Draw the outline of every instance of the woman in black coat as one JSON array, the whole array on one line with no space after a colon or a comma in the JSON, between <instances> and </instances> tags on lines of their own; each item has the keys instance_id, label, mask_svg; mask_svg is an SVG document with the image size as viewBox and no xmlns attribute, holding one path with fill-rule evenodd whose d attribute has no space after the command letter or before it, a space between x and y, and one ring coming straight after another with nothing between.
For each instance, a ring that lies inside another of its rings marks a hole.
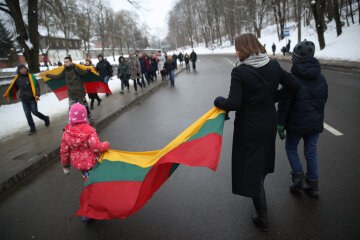
<instances>
[{"instance_id":1,"label":"woman in black coat","mask_svg":"<svg viewBox=\"0 0 360 240\"><path fill-rule=\"evenodd\" d=\"M275 143L277 127L277 115L274 103L287 96L295 93L299 89L299 85L292 75L283 70L277 61L269 59L264 48L253 34L243 34L237 38L235 42L236 54L240 61L240 65L232 69L231 77L231 86L228 98L219 97L215 99L215 106L228 111L236 111L236 116L234 124L234 128L232 158L232 187L233 193L248 197L252 197L256 212L253 218L254 223L264 231L268 231L266 203L265 193L263 184L266 174L274 172L275 150ZM278 91L279 83L284 87Z\"/></svg>"}]
</instances>

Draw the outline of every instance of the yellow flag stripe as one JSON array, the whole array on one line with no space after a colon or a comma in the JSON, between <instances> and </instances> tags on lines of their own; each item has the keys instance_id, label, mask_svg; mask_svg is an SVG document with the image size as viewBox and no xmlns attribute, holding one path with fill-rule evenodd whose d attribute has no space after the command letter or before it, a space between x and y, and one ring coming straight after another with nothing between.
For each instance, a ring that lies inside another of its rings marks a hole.
<instances>
[{"instance_id":1,"label":"yellow flag stripe","mask_svg":"<svg viewBox=\"0 0 360 240\"><path fill-rule=\"evenodd\" d=\"M173 149L185 142L199 130L204 123L208 120L216 118L220 113L225 113L225 111L218 108L214 107L179 135L171 142L161 150L145 152L130 152L122 151L110 150L102 154L99 161L100 163L104 159L111 161L120 161L136 165L145 168L149 167L153 165L161 158Z\"/></svg>"}]
</instances>

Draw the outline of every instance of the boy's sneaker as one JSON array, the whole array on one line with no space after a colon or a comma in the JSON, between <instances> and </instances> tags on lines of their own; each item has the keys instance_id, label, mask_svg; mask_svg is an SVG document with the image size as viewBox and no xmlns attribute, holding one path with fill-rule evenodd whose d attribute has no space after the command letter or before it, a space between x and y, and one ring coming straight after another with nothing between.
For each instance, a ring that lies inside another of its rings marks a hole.
<instances>
[{"instance_id":1,"label":"boy's sneaker","mask_svg":"<svg viewBox=\"0 0 360 240\"><path fill-rule=\"evenodd\" d=\"M87 223L93 219L82 216L82 221L85 223Z\"/></svg>"},{"instance_id":2,"label":"boy's sneaker","mask_svg":"<svg viewBox=\"0 0 360 240\"><path fill-rule=\"evenodd\" d=\"M45 121L45 125L47 128L50 124L50 120L48 115Z\"/></svg>"},{"instance_id":3,"label":"boy's sneaker","mask_svg":"<svg viewBox=\"0 0 360 240\"><path fill-rule=\"evenodd\" d=\"M31 135L35 133L36 131L36 129L30 129L28 133L28 135Z\"/></svg>"}]
</instances>

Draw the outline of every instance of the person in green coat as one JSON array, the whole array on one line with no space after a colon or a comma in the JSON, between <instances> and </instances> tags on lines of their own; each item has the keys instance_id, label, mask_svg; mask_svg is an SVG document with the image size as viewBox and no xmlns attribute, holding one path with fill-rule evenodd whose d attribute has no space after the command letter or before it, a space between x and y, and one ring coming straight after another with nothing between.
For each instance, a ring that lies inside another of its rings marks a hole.
<instances>
[{"instance_id":1,"label":"person in green coat","mask_svg":"<svg viewBox=\"0 0 360 240\"><path fill-rule=\"evenodd\" d=\"M119 59L118 71L117 76L121 81L121 90L120 94L124 94L124 86L127 87L127 91L128 93L130 92L129 87L129 78L130 76L129 71L129 67L123 56L120 56Z\"/></svg>"},{"instance_id":2,"label":"person in green coat","mask_svg":"<svg viewBox=\"0 0 360 240\"><path fill-rule=\"evenodd\" d=\"M52 79L61 79L65 78L66 83L67 87L67 91L69 100L69 110L73 104L78 103L82 104L86 108L88 120L90 124L94 124L94 119L90 111L86 98L85 99L86 94L83 82L81 76L85 76L91 72L90 68L87 70L83 70L75 66L72 62L72 58L69 56L64 58L64 69L61 73L57 75L47 74L45 76Z\"/></svg>"}]
</instances>

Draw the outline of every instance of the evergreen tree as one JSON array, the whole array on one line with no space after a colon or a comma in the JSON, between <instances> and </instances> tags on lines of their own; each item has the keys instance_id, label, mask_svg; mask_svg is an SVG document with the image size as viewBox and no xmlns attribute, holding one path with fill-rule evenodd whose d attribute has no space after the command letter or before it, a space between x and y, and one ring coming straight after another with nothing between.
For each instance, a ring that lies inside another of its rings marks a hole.
<instances>
[{"instance_id":1,"label":"evergreen tree","mask_svg":"<svg viewBox=\"0 0 360 240\"><path fill-rule=\"evenodd\" d=\"M4 25L2 20L0 18L0 58L4 60L9 60L9 57L11 52L13 48L12 34Z\"/></svg>"}]
</instances>

